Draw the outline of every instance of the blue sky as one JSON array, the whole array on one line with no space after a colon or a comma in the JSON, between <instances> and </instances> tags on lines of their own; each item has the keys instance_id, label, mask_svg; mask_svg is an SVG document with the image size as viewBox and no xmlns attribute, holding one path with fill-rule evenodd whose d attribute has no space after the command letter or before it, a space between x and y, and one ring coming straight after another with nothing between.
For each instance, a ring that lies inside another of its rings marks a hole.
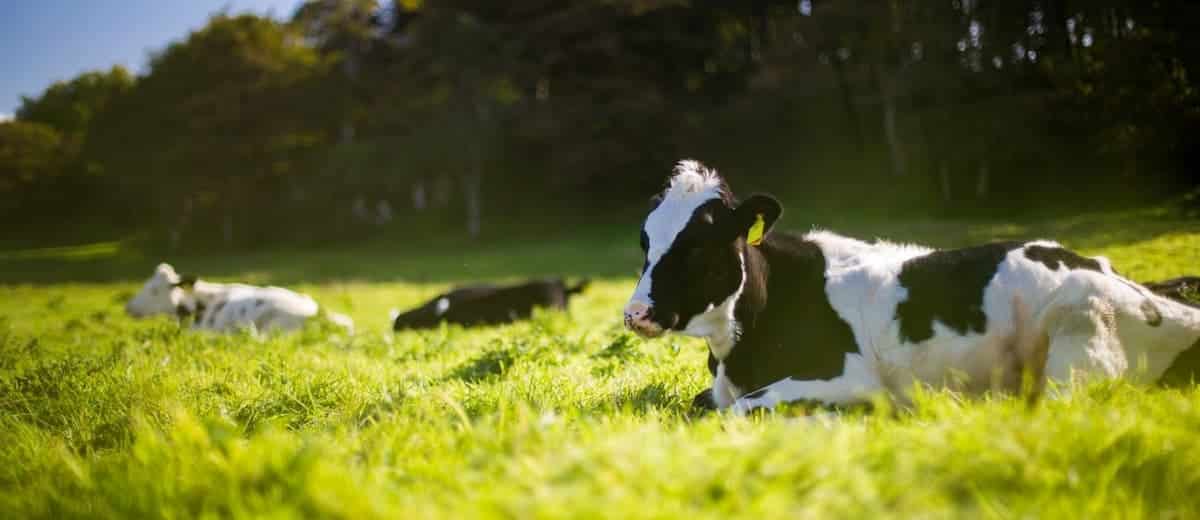
<instances>
[{"instance_id":1,"label":"blue sky","mask_svg":"<svg viewBox=\"0 0 1200 520\"><path fill-rule=\"evenodd\" d=\"M21 95L35 96L55 81L69 79L86 70L105 69L119 63L137 72L143 72L149 51L162 49L170 41L181 39L190 31L203 25L211 13L227 7L233 12L253 11L259 13L272 12L276 18L287 18L302 0L0 0L0 120L10 116L19 105Z\"/></svg>"}]
</instances>

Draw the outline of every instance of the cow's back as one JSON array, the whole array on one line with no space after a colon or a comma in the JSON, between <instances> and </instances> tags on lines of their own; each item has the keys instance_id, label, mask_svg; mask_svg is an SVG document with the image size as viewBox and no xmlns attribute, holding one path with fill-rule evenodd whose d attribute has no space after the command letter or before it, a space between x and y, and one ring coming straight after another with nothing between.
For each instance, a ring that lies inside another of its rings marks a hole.
<instances>
[{"instance_id":1,"label":"cow's back","mask_svg":"<svg viewBox=\"0 0 1200 520\"><path fill-rule=\"evenodd\" d=\"M1018 385L1022 371L1039 362L1037 314L1072 271L1093 270L1097 275L1117 277L1103 260L1086 258L1066 250L1054 242L1032 242L1004 242L951 250L925 250L880 242L853 251L852 260L831 263L835 266L828 274L828 291L831 303L853 331L860 350L892 391L902 396L917 382L974 390ZM826 254L837 255L835 247Z\"/></svg>"},{"instance_id":2,"label":"cow's back","mask_svg":"<svg viewBox=\"0 0 1200 520\"><path fill-rule=\"evenodd\" d=\"M206 311L198 319L195 326L205 329L227 331L252 327L257 330L279 330L288 331L301 328L307 319L317 315L320 306L310 297L281 287L261 287L239 284L230 284L212 292L207 296Z\"/></svg>"}]
</instances>

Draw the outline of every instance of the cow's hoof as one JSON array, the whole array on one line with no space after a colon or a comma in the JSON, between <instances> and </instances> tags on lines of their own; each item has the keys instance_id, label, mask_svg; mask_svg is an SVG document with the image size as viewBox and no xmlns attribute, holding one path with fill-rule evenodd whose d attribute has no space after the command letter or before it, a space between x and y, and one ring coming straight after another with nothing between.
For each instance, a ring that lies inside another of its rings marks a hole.
<instances>
[{"instance_id":1,"label":"cow's hoof","mask_svg":"<svg viewBox=\"0 0 1200 520\"><path fill-rule=\"evenodd\" d=\"M712 393L712 389L710 388L701 392L694 397L692 401L691 410L697 413L706 413L716 411L717 407Z\"/></svg>"}]
</instances>

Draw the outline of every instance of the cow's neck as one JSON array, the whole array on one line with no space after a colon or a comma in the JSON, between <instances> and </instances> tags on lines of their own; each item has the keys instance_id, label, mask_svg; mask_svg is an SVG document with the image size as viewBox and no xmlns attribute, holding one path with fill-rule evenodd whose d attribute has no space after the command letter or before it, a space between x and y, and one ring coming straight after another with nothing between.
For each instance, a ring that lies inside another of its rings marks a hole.
<instances>
[{"instance_id":1,"label":"cow's neck","mask_svg":"<svg viewBox=\"0 0 1200 520\"><path fill-rule=\"evenodd\" d=\"M723 360L728 356L747 327L753 327L753 318L765 304L767 265L765 258L759 250L741 243L737 246L742 272L742 279L738 289L722 303L706 312L702 334L707 340L713 356L718 360Z\"/></svg>"},{"instance_id":2,"label":"cow's neck","mask_svg":"<svg viewBox=\"0 0 1200 520\"><path fill-rule=\"evenodd\" d=\"M183 319L191 316L197 319L201 318L208 307L220 296L225 289L225 284L213 283L197 280L190 288L184 290L182 299L176 307L176 314L178 318Z\"/></svg>"},{"instance_id":3,"label":"cow's neck","mask_svg":"<svg viewBox=\"0 0 1200 520\"><path fill-rule=\"evenodd\" d=\"M770 266L767 253L768 244L764 243L760 246L741 245L744 269L744 279L740 298L734 313L743 333L752 330L756 325L757 317L766 308L768 292L768 282L770 274Z\"/></svg>"},{"instance_id":4,"label":"cow's neck","mask_svg":"<svg viewBox=\"0 0 1200 520\"><path fill-rule=\"evenodd\" d=\"M228 291L229 284L215 283L197 280L189 292L194 298L207 304L216 299L224 293Z\"/></svg>"}]
</instances>

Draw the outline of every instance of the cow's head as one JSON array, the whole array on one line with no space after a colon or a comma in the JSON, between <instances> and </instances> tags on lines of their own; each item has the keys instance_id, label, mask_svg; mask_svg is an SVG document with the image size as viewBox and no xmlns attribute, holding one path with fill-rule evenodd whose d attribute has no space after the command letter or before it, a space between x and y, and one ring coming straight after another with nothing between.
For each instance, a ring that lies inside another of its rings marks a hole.
<instances>
[{"instance_id":1,"label":"cow's head","mask_svg":"<svg viewBox=\"0 0 1200 520\"><path fill-rule=\"evenodd\" d=\"M783 211L777 200L767 195L755 195L738 204L726 184L717 172L695 161L685 160L677 164L666 189L652 200L652 208L641 229L641 244L645 257L640 279L624 313L626 326L644 337L655 337L668 330L701 336L709 334L707 320L715 312L725 313L724 319L732 319L732 307L745 282L744 257L747 236L761 217L761 233L766 234Z\"/></svg>"},{"instance_id":2,"label":"cow's head","mask_svg":"<svg viewBox=\"0 0 1200 520\"><path fill-rule=\"evenodd\" d=\"M169 264L161 263L156 268L153 274L144 284L142 290L126 304L126 312L133 317L144 317L163 314L176 314L186 298L185 289L195 283L195 277L186 275L180 276Z\"/></svg>"}]
</instances>

